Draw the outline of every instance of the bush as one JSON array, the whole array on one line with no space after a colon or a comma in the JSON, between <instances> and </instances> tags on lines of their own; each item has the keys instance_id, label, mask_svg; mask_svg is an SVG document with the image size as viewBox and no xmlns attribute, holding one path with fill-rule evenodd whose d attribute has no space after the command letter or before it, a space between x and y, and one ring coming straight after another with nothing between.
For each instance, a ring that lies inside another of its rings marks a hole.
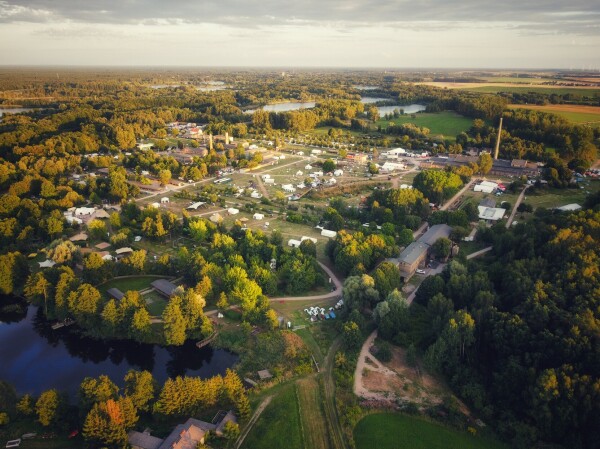
<instances>
[{"instance_id":1,"label":"bush","mask_svg":"<svg viewBox=\"0 0 600 449\"><path fill-rule=\"evenodd\" d=\"M376 354L378 359L383 362L390 362L392 359L392 354L391 349L389 344L385 342L382 342L378 347L377 353Z\"/></svg>"}]
</instances>

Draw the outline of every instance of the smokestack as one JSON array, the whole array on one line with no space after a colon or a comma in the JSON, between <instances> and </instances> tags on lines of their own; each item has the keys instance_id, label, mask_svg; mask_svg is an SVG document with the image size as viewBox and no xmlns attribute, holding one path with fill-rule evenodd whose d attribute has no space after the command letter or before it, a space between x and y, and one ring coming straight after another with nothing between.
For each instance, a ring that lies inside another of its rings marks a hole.
<instances>
[{"instance_id":1,"label":"smokestack","mask_svg":"<svg viewBox=\"0 0 600 449\"><path fill-rule=\"evenodd\" d=\"M227 131L225 134L225 144L229 144L229 135Z\"/></svg>"},{"instance_id":2,"label":"smokestack","mask_svg":"<svg viewBox=\"0 0 600 449\"><path fill-rule=\"evenodd\" d=\"M212 151L213 149L213 138L212 134L209 134L209 150Z\"/></svg>"},{"instance_id":3,"label":"smokestack","mask_svg":"<svg viewBox=\"0 0 600 449\"><path fill-rule=\"evenodd\" d=\"M497 137L494 155L494 159L497 160L498 158L499 152L499 148L501 136L502 126L503 121L503 117L501 117L500 120Z\"/></svg>"}]
</instances>

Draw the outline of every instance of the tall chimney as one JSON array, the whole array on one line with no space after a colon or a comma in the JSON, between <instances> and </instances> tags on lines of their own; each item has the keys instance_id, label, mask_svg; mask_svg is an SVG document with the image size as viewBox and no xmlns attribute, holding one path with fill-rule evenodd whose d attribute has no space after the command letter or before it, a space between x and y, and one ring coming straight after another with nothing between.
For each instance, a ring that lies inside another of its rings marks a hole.
<instances>
[{"instance_id":1,"label":"tall chimney","mask_svg":"<svg viewBox=\"0 0 600 449\"><path fill-rule=\"evenodd\" d=\"M213 138L212 134L209 134L209 150L212 151L213 149Z\"/></svg>"},{"instance_id":2,"label":"tall chimney","mask_svg":"<svg viewBox=\"0 0 600 449\"><path fill-rule=\"evenodd\" d=\"M225 143L226 145L229 144L229 135L227 131L225 134Z\"/></svg>"},{"instance_id":3,"label":"tall chimney","mask_svg":"<svg viewBox=\"0 0 600 449\"><path fill-rule=\"evenodd\" d=\"M496 160L498 159L500 142L501 137L502 125L503 121L503 117L501 117L500 120L497 137L494 155L494 159Z\"/></svg>"}]
</instances>

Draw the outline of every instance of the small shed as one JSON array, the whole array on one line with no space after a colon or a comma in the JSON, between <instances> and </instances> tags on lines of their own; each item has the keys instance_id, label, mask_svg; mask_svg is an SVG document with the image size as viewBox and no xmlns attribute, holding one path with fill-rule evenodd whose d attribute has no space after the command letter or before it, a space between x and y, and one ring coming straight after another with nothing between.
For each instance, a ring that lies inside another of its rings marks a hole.
<instances>
[{"instance_id":1,"label":"small shed","mask_svg":"<svg viewBox=\"0 0 600 449\"><path fill-rule=\"evenodd\" d=\"M264 219L264 214L259 213L255 213L253 216L253 219L257 220L261 220Z\"/></svg>"},{"instance_id":2,"label":"small shed","mask_svg":"<svg viewBox=\"0 0 600 449\"><path fill-rule=\"evenodd\" d=\"M128 247L124 247L116 250L115 253L120 256L123 256L132 253L134 250L132 248Z\"/></svg>"},{"instance_id":3,"label":"small shed","mask_svg":"<svg viewBox=\"0 0 600 449\"><path fill-rule=\"evenodd\" d=\"M177 288L177 286L169 281L165 279L157 279L151 283L151 286L157 291L165 296L170 297Z\"/></svg>"},{"instance_id":4,"label":"small shed","mask_svg":"<svg viewBox=\"0 0 600 449\"><path fill-rule=\"evenodd\" d=\"M89 237L88 236L86 233L82 232L83 233L79 233L69 238L70 241L72 242L76 242L87 241Z\"/></svg>"},{"instance_id":5,"label":"small shed","mask_svg":"<svg viewBox=\"0 0 600 449\"><path fill-rule=\"evenodd\" d=\"M98 219L106 219L110 218L110 216L107 211L106 211L103 209L99 209L94 213L94 217Z\"/></svg>"},{"instance_id":6,"label":"small shed","mask_svg":"<svg viewBox=\"0 0 600 449\"><path fill-rule=\"evenodd\" d=\"M107 294L113 298L117 300L121 300L124 296L124 293L120 290L117 288L111 288L107 290Z\"/></svg>"}]
</instances>

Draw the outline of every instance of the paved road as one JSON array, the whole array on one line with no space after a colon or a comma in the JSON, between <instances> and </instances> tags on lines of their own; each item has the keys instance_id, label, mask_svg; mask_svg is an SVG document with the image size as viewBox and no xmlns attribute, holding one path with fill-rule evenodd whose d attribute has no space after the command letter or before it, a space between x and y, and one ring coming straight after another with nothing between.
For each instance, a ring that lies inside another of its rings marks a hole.
<instances>
[{"instance_id":1,"label":"paved road","mask_svg":"<svg viewBox=\"0 0 600 449\"><path fill-rule=\"evenodd\" d=\"M531 185L526 185L523 189L518 198L508 219L506 223L506 228L508 229L512 223L515 215L516 215L518 206L520 205L524 198L526 191L530 186Z\"/></svg>"},{"instance_id":2,"label":"paved road","mask_svg":"<svg viewBox=\"0 0 600 449\"><path fill-rule=\"evenodd\" d=\"M341 296L342 290L342 283L331 270L327 266L320 262L318 262L321 267L327 274L331 279L336 288L335 290L329 293L318 295L307 296L291 297L288 296L284 297L270 298L270 301L290 301L313 300L322 300L329 299Z\"/></svg>"},{"instance_id":3,"label":"paved road","mask_svg":"<svg viewBox=\"0 0 600 449\"><path fill-rule=\"evenodd\" d=\"M443 205L440 208L440 210L444 211L448 209L456 201L469 189L474 182L474 180L472 180L468 183L455 195Z\"/></svg>"}]
</instances>

